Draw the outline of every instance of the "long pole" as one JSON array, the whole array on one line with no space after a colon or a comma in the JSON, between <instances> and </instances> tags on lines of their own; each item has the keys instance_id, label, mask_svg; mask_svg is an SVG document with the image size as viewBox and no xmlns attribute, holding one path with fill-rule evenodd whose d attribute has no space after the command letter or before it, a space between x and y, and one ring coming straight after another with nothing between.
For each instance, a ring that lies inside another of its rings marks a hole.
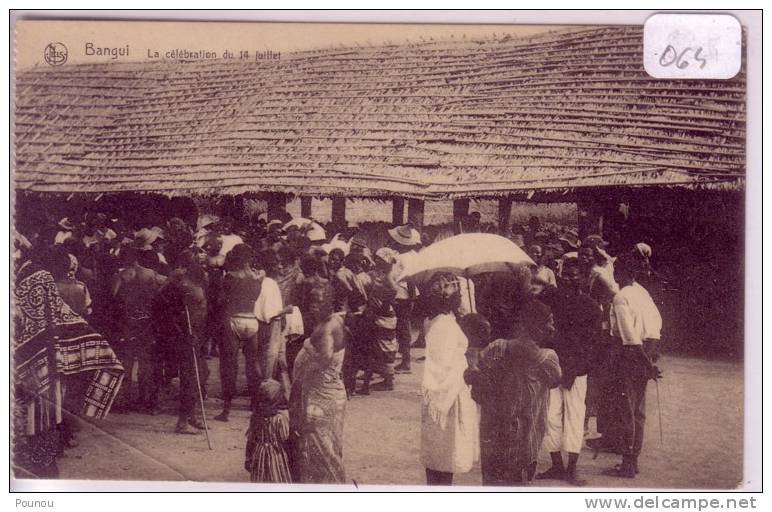
<instances>
[{"instance_id":1,"label":"long pole","mask_svg":"<svg viewBox=\"0 0 772 512\"><path fill-rule=\"evenodd\" d=\"M659 422L660 438L661 446L664 446L663 433L662 413L661 409L660 396L658 379L655 379L655 383L657 399L658 413Z\"/></svg>"},{"instance_id":2,"label":"long pole","mask_svg":"<svg viewBox=\"0 0 772 512\"><path fill-rule=\"evenodd\" d=\"M468 275L468 270L464 270L464 278L466 281L466 285L468 293L470 313L477 313L476 307L472 293L472 283L471 279Z\"/></svg>"},{"instance_id":3,"label":"long pole","mask_svg":"<svg viewBox=\"0 0 772 512\"><path fill-rule=\"evenodd\" d=\"M209 434L204 406L204 402L200 379L197 356L196 352L196 348L193 342L194 340L188 306L185 305L186 318L189 336L191 343L191 348L193 356L197 388L200 401L202 417L208 446L209 450L213 450Z\"/></svg>"}]
</instances>

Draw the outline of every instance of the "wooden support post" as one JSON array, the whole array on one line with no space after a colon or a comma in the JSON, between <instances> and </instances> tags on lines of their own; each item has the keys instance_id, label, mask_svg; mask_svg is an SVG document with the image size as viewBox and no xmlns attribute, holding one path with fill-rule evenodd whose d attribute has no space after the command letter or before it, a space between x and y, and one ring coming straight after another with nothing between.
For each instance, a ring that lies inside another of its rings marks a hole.
<instances>
[{"instance_id":1,"label":"wooden support post","mask_svg":"<svg viewBox=\"0 0 772 512\"><path fill-rule=\"evenodd\" d=\"M424 201L416 199L409 199L408 204L408 220L417 230L421 231L423 227L424 219Z\"/></svg>"},{"instance_id":2,"label":"wooden support post","mask_svg":"<svg viewBox=\"0 0 772 512\"><path fill-rule=\"evenodd\" d=\"M503 197L499 199L498 206L498 218L499 232L502 236L508 234L510 230L510 224L512 205L512 199L509 197Z\"/></svg>"},{"instance_id":3,"label":"wooden support post","mask_svg":"<svg viewBox=\"0 0 772 512\"><path fill-rule=\"evenodd\" d=\"M405 200L402 198L395 198L391 201L393 202L392 215L392 224L396 226L403 225L404 223L404 210Z\"/></svg>"},{"instance_id":4,"label":"wooden support post","mask_svg":"<svg viewBox=\"0 0 772 512\"><path fill-rule=\"evenodd\" d=\"M463 231L462 227L465 220L469 213L470 200L466 198L464 199L457 199L453 201L453 217L454 233L459 235Z\"/></svg>"},{"instance_id":5,"label":"wooden support post","mask_svg":"<svg viewBox=\"0 0 772 512\"><path fill-rule=\"evenodd\" d=\"M232 206L233 210L232 211L231 216L238 221L243 221L245 216L245 199L243 194L234 197Z\"/></svg>"},{"instance_id":6,"label":"wooden support post","mask_svg":"<svg viewBox=\"0 0 772 512\"><path fill-rule=\"evenodd\" d=\"M279 219L283 218L286 212L287 195L279 193L271 193L266 196L267 206L267 214L268 220Z\"/></svg>"},{"instance_id":7,"label":"wooden support post","mask_svg":"<svg viewBox=\"0 0 772 512\"><path fill-rule=\"evenodd\" d=\"M347 226L346 215L346 197L334 197L332 200L332 224L338 229L342 229Z\"/></svg>"},{"instance_id":8,"label":"wooden support post","mask_svg":"<svg viewBox=\"0 0 772 512\"><path fill-rule=\"evenodd\" d=\"M301 206L301 217L306 218L310 218L312 215L312 196L300 196Z\"/></svg>"}]
</instances>

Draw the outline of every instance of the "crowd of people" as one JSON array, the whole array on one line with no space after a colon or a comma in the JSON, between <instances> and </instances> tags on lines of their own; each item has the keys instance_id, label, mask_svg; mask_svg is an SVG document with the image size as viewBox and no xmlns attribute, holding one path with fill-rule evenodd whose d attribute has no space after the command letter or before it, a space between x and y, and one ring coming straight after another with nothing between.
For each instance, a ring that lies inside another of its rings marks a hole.
<instances>
[{"instance_id":1,"label":"crowd of people","mask_svg":"<svg viewBox=\"0 0 772 512\"><path fill-rule=\"evenodd\" d=\"M16 267L15 302L16 411L14 463L32 476L56 476L56 458L66 447L76 445L77 417L136 411L157 415L161 393L179 378L178 434L198 435L205 427L202 406L209 398L209 365L219 363L222 409L213 419L228 423L237 397L248 396L251 410L244 465L254 482L344 483L343 428L347 399L393 389L398 375L413 372L411 347L424 347L420 455L428 484L451 485L454 473L468 472L479 459L483 485L522 485L533 479L556 479L583 486L576 468L590 416L596 416L599 437L586 441L594 450L621 453L623 461L609 473L633 479L642 445L647 381L661 375L655 364L662 320L643 284L649 276L650 247L642 242L611 256L605 241L598 234L581 240L570 228L546 229L537 218L504 234L529 254L535 265L463 279L442 271L419 283L403 277L407 259L433 240L410 224L390 228L385 246L369 248L364 238L349 230L333 234L312 219L292 219L288 214L243 225L211 214L199 215L195 227L174 216L159 225L131 225L95 211L80 219L65 216L54 225L14 233ZM458 227L464 231L481 231L479 215L471 214ZM537 455L542 448L550 453L552 467L537 473ZM247 389L237 389L242 354Z\"/></svg>"}]
</instances>

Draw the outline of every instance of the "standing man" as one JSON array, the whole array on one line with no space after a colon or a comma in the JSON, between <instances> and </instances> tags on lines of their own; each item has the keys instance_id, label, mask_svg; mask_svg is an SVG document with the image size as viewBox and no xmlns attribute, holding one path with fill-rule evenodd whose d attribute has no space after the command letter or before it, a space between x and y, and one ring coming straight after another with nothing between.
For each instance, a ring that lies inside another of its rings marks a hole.
<instances>
[{"instance_id":1,"label":"standing man","mask_svg":"<svg viewBox=\"0 0 772 512\"><path fill-rule=\"evenodd\" d=\"M239 350L243 350L245 358L245 370L250 398L254 397L258 384L258 333L259 325L254 310L256 302L261 292L261 276L256 273L252 267L254 256L252 249L245 244L239 244L228 253L224 267L226 273L223 278L219 299L224 323L222 329L223 335L220 347L220 367L223 402L223 411L213 419L220 421L228 422L232 403L237 394L238 358Z\"/></svg>"},{"instance_id":2,"label":"standing man","mask_svg":"<svg viewBox=\"0 0 772 512\"><path fill-rule=\"evenodd\" d=\"M397 277L401 274L402 268L396 252L388 247L383 247L376 252L375 267L369 274L369 285L367 293L367 304L365 308L363 320L366 326L368 362L361 394L369 394L372 375L376 372L382 375L384 379L382 389L389 391L394 389L394 364L398 347L396 334L397 326L397 317L395 311L394 304L398 286Z\"/></svg>"},{"instance_id":3,"label":"standing man","mask_svg":"<svg viewBox=\"0 0 772 512\"><path fill-rule=\"evenodd\" d=\"M609 315L612 299L620 289L614 278L613 260L605 251L606 242L599 235L590 235L584 239L578 252L579 265L585 280L585 290L591 298L599 304L603 312L602 329L604 333L600 340L597 352L598 358L589 375L588 390L588 416L596 415L596 430L602 436L587 440L587 446L597 451L616 451L618 443L618 421L614 412L614 404L620 400L616 395L618 389L613 380L614 369L612 365L611 356L613 341L610 336Z\"/></svg>"},{"instance_id":4,"label":"standing man","mask_svg":"<svg viewBox=\"0 0 772 512\"><path fill-rule=\"evenodd\" d=\"M658 281L649 261L652 256L652 247L645 243L639 242L634 245L631 254L631 260L633 264L634 276L636 283L642 286L657 298L657 293ZM661 324L655 323L649 326L649 331L644 342L644 347L653 363L656 363L659 357L659 348Z\"/></svg>"},{"instance_id":5,"label":"standing man","mask_svg":"<svg viewBox=\"0 0 772 512\"><path fill-rule=\"evenodd\" d=\"M195 262L192 253L184 252L178 260L180 268L176 269L156 297L154 305L158 334L166 339L178 368L180 381L180 400L178 420L175 431L180 434L197 434L204 426L201 419L203 412L196 405L198 401L198 384L202 386L201 393L205 394L204 388L208 375L208 369L202 351L206 336L207 306L206 294L207 278L205 270ZM196 376L196 362L198 366L198 380Z\"/></svg>"},{"instance_id":6,"label":"standing man","mask_svg":"<svg viewBox=\"0 0 772 512\"><path fill-rule=\"evenodd\" d=\"M587 374L592 364L592 357L601 334L602 311L599 305L582 291L582 277L577 257L564 259L559 288L542 294L543 300L549 304L553 312L557 331L552 347L558 355L562 372L560 386L550 390L547 430L543 445L550 454L553 465L546 471L537 475L537 479L561 479L579 487L587 483L577 476L577 464L582 445L586 408ZM561 449L568 453L568 467L564 467Z\"/></svg>"},{"instance_id":7,"label":"standing man","mask_svg":"<svg viewBox=\"0 0 772 512\"><path fill-rule=\"evenodd\" d=\"M628 257L616 260L614 276L622 289L614 296L611 308L611 333L616 343L612 353L613 366L618 369L614 379L619 398L617 406L622 457L622 464L604 473L625 478L634 478L638 471L638 458L642 447L645 423L645 398L648 379L657 379L661 377L660 371L652 362L644 347L646 339L658 333L661 322L661 316L649 293L635 281L635 267Z\"/></svg>"},{"instance_id":8,"label":"standing man","mask_svg":"<svg viewBox=\"0 0 772 512\"><path fill-rule=\"evenodd\" d=\"M159 362L153 360L155 349L155 339L151 317L151 305L155 295L167 279L150 268L150 263L140 260L139 250L127 245L121 252L124 268L115 277L112 284L112 296L118 304L118 309L121 320L119 328L120 339L116 347L119 356L126 366L126 373L129 379L125 387L125 396L130 400L131 378L134 362L138 365L138 385L139 391L136 405L151 414L155 413L156 399L155 366Z\"/></svg>"},{"instance_id":9,"label":"standing man","mask_svg":"<svg viewBox=\"0 0 772 512\"><path fill-rule=\"evenodd\" d=\"M540 295L546 289L558 287L554 272L544 264L545 257L543 248L541 244L532 244L528 249L528 254L536 265L533 271L533 276L531 284L531 291L534 296Z\"/></svg>"},{"instance_id":10,"label":"standing man","mask_svg":"<svg viewBox=\"0 0 772 512\"><path fill-rule=\"evenodd\" d=\"M397 319L396 333L401 361L395 368L395 373L411 373L411 329L410 320L413 308L413 302L416 295L415 286L405 280L397 282L396 295L394 306ZM387 231L392 240L391 247L397 251L401 256L414 250L421 242L420 233L408 224L394 228Z\"/></svg>"}]
</instances>

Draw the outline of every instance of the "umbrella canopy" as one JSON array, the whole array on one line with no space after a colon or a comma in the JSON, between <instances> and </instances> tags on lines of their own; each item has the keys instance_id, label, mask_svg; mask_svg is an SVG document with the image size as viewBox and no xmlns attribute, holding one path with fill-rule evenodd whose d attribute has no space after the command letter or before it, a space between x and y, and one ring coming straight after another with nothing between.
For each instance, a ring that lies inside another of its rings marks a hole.
<instances>
[{"instance_id":1,"label":"umbrella canopy","mask_svg":"<svg viewBox=\"0 0 772 512\"><path fill-rule=\"evenodd\" d=\"M297 217L286 223L283 228L285 231L292 226L296 226L300 229L308 229L306 236L313 242L326 240L326 233L323 227L315 221L301 217Z\"/></svg>"},{"instance_id":2,"label":"umbrella canopy","mask_svg":"<svg viewBox=\"0 0 772 512\"><path fill-rule=\"evenodd\" d=\"M510 272L515 266L523 264L536 265L529 256L509 239L498 235L482 233L468 233L454 236L435 243L421 250L414 256L403 261L404 269L400 278L407 278L419 283L424 282L437 272L448 272L465 277L494 272Z\"/></svg>"}]
</instances>

